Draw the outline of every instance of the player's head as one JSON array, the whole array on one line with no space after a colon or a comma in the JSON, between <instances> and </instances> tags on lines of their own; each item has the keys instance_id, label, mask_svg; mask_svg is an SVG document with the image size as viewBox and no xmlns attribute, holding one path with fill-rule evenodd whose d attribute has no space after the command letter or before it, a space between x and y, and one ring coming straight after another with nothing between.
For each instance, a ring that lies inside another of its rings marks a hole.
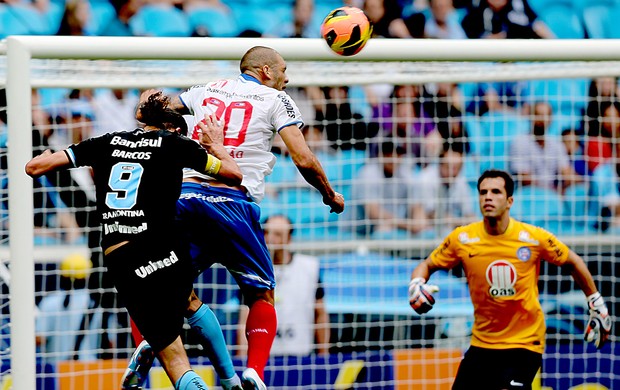
<instances>
[{"instance_id":1,"label":"player's head","mask_svg":"<svg viewBox=\"0 0 620 390\"><path fill-rule=\"evenodd\" d=\"M263 226L265 241L270 251L273 260L275 264L280 264L285 260L283 257L283 252L289 250L285 247L291 242L293 231L293 225L291 220L287 216L280 214L269 216L264 222Z\"/></svg>"},{"instance_id":2,"label":"player's head","mask_svg":"<svg viewBox=\"0 0 620 390\"><path fill-rule=\"evenodd\" d=\"M491 169L484 172L478 180L477 186L479 198L479 204L482 215L486 218L501 218L503 215L507 215L513 203L514 181L509 173L504 171Z\"/></svg>"},{"instance_id":3,"label":"player's head","mask_svg":"<svg viewBox=\"0 0 620 390\"><path fill-rule=\"evenodd\" d=\"M159 91L148 96L147 100L140 103L139 105L139 109L141 113L141 120L146 126L179 132L181 134L186 135L188 130L186 121L182 116L172 109L168 108L169 98Z\"/></svg>"},{"instance_id":4,"label":"player's head","mask_svg":"<svg viewBox=\"0 0 620 390\"><path fill-rule=\"evenodd\" d=\"M286 74L286 63L280 54L275 50L271 48L262 46L255 46L248 50L241 59L240 66L241 73L247 74L257 78L263 85L279 90L284 90L289 80Z\"/></svg>"}]
</instances>

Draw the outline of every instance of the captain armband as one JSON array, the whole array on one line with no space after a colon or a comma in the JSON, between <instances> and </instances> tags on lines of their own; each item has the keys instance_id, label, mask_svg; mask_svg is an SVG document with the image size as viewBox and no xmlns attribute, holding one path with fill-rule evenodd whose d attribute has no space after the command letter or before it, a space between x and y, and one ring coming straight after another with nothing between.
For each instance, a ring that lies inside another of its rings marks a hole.
<instances>
[{"instance_id":1,"label":"captain armband","mask_svg":"<svg viewBox=\"0 0 620 390\"><path fill-rule=\"evenodd\" d=\"M208 158L207 163L205 169L205 173L211 176L217 174L220 170L222 164L220 160L212 155L208 155Z\"/></svg>"}]
</instances>

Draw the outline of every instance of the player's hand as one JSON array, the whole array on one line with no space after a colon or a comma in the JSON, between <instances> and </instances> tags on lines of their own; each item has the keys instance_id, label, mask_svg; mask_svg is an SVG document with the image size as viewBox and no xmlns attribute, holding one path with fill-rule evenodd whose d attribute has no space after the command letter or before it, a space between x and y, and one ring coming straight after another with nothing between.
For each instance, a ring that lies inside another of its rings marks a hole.
<instances>
[{"instance_id":1,"label":"player's hand","mask_svg":"<svg viewBox=\"0 0 620 390\"><path fill-rule=\"evenodd\" d=\"M205 114L204 120L198 122L200 137L200 144L205 147L209 147L213 145L223 145L223 123L216 119L215 114L209 115Z\"/></svg>"},{"instance_id":2,"label":"player's hand","mask_svg":"<svg viewBox=\"0 0 620 390\"><path fill-rule=\"evenodd\" d=\"M608 309L601 294L598 292L588 296L589 318L584 337L587 342L593 342L598 349L602 348L608 339L611 331L612 321L611 317L609 314Z\"/></svg>"},{"instance_id":3,"label":"player's hand","mask_svg":"<svg viewBox=\"0 0 620 390\"><path fill-rule=\"evenodd\" d=\"M439 286L426 284L426 279L418 277L411 280L409 284L409 302L411 307L419 314L424 314L431 310L435 302L435 300L432 294L439 292Z\"/></svg>"},{"instance_id":4,"label":"player's hand","mask_svg":"<svg viewBox=\"0 0 620 390\"><path fill-rule=\"evenodd\" d=\"M343 212L344 210L345 205L345 201L343 195L337 192L334 192L334 196L331 198L324 198L323 200L324 204L330 207L330 213L335 213L339 214Z\"/></svg>"}]
</instances>

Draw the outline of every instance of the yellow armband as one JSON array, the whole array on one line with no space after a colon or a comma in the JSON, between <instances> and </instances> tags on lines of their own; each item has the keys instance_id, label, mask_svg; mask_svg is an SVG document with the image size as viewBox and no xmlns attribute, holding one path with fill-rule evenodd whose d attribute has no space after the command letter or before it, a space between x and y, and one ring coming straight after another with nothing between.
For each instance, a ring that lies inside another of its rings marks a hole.
<instances>
[{"instance_id":1,"label":"yellow armband","mask_svg":"<svg viewBox=\"0 0 620 390\"><path fill-rule=\"evenodd\" d=\"M208 155L208 158L207 163L205 169L205 173L211 176L216 174L220 171L221 165L221 160L211 155Z\"/></svg>"}]
</instances>

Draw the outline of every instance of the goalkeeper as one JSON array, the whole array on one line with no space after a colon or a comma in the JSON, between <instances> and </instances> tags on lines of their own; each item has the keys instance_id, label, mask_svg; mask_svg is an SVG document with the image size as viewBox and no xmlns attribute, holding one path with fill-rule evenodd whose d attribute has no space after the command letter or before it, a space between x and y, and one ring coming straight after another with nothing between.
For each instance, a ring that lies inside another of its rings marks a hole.
<instances>
[{"instance_id":1,"label":"goalkeeper","mask_svg":"<svg viewBox=\"0 0 620 390\"><path fill-rule=\"evenodd\" d=\"M550 233L540 228L511 219L509 213L513 200L514 181L507 172L488 169L478 180L479 205L484 220L454 229L431 255L414 269L409 287L409 300L412 307L419 315L428 312L435 302L432 294L438 291L438 287L426 283L432 273L439 269L450 269L461 263L466 275L474 308L474 322L471 343L461 362L452 389L531 389L533 379L541 366L545 339L545 319L538 297L537 285L541 260L569 268L573 278L586 295L590 314L584 340L592 342L601 349L610 335L612 320L605 304L583 259Z\"/></svg>"}]
</instances>

